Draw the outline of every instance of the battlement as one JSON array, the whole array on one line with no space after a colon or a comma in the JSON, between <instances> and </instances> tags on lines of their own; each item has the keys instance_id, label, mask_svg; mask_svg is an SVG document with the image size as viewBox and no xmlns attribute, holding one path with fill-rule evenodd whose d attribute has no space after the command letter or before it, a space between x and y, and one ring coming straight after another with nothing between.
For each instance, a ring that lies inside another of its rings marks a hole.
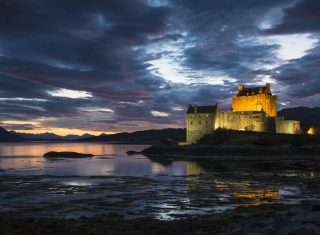
<instances>
[{"instance_id":1,"label":"battlement","mask_svg":"<svg viewBox=\"0 0 320 235\"><path fill-rule=\"evenodd\" d=\"M238 92L237 96L249 96L263 94L267 94L272 96L271 90L270 87L270 83L266 83L266 85L261 87L246 87L243 85L238 85Z\"/></svg>"}]
</instances>

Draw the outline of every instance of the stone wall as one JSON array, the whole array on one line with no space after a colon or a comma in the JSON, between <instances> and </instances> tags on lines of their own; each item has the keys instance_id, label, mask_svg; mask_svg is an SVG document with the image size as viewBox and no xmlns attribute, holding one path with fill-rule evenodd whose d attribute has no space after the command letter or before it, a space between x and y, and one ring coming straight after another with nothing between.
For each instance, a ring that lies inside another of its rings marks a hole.
<instances>
[{"instance_id":1,"label":"stone wall","mask_svg":"<svg viewBox=\"0 0 320 235\"><path fill-rule=\"evenodd\" d=\"M300 127L300 121L292 120L276 119L276 133L289 134L299 134L301 132Z\"/></svg>"},{"instance_id":2,"label":"stone wall","mask_svg":"<svg viewBox=\"0 0 320 235\"><path fill-rule=\"evenodd\" d=\"M232 110L233 112L252 111L262 111L266 112L267 115L271 117L276 117L277 115L277 109L276 105L277 101L277 96L273 96L268 94L262 94L243 96L236 96L232 97Z\"/></svg>"},{"instance_id":3,"label":"stone wall","mask_svg":"<svg viewBox=\"0 0 320 235\"><path fill-rule=\"evenodd\" d=\"M192 114L187 114L186 122L187 134L187 143L190 144L196 143L199 139L205 135L213 132L214 130L214 124L215 114L213 113L190 113Z\"/></svg>"},{"instance_id":4,"label":"stone wall","mask_svg":"<svg viewBox=\"0 0 320 235\"><path fill-rule=\"evenodd\" d=\"M268 131L268 120L265 113L240 112L234 113L236 112L220 112L219 115L219 125L218 127L226 129L248 131L264 132Z\"/></svg>"}]
</instances>

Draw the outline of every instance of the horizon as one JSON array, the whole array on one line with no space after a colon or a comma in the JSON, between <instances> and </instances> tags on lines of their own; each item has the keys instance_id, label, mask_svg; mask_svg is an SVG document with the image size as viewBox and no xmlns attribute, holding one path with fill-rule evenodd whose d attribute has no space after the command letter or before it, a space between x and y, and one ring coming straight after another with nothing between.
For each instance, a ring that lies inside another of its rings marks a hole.
<instances>
[{"instance_id":1,"label":"horizon","mask_svg":"<svg viewBox=\"0 0 320 235\"><path fill-rule=\"evenodd\" d=\"M168 0L92 1L85 0L44 2L19 0L14 2L4 1L0 2L0 83L0 126L8 130L23 133L52 133L63 136L89 134L97 135L146 130L185 127L185 113L189 104L208 105L219 103L223 110L231 110L231 97L236 94L238 84L249 86L258 86L270 82L272 93L278 96L278 110L296 107L317 107L320 102L319 84L320 60L320 0L272 0L265 2L257 0L242 2L234 0L220 1L201 0L196 2L192 0Z\"/></svg>"},{"instance_id":2,"label":"horizon","mask_svg":"<svg viewBox=\"0 0 320 235\"><path fill-rule=\"evenodd\" d=\"M10 131L14 131L19 134L36 134L34 135L41 134L55 134L59 136L64 137L70 135L74 135L81 136L85 134L87 134L95 136L99 136L103 134L110 135L116 134L125 133L125 132L93 132L81 130L76 130L76 132L67 132L66 134L65 130L61 131L61 132L54 130L56 132L50 132L50 130L45 131L37 130L30 131L26 130L25 132L17 130L7 130ZM320 108L316 106L312 107L301 106L297 106L297 107L286 108L279 110L277 112L288 109L301 108L309 108L311 109ZM158 130L169 129L171 128L166 128L158 129L154 128L152 129L144 129L133 131L126 132L127 133L131 133L134 132L139 131ZM178 128L173 128L176 129L185 129L185 127L176 127ZM223 110L221 111L225 111L227 110Z\"/></svg>"}]
</instances>

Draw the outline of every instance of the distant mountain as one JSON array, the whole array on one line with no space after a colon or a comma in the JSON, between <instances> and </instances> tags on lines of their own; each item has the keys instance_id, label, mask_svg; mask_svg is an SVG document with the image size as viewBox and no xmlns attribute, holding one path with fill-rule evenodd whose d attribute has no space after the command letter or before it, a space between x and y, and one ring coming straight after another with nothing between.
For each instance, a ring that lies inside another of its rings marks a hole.
<instances>
[{"instance_id":1,"label":"distant mountain","mask_svg":"<svg viewBox=\"0 0 320 235\"><path fill-rule=\"evenodd\" d=\"M278 116L282 116L289 120L289 119L294 120L300 120L302 129L306 129L312 126L319 126L320 124L320 107L311 108L305 107L297 107L295 108L291 108L283 109L280 111L278 111Z\"/></svg>"},{"instance_id":2,"label":"distant mountain","mask_svg":"<svg viewBox=\"0 0 320 235\"><path fill-rule=\"evenodd\" d=\"M61 137L65 140L77 140L87 138L94 137L94 135L92 135L85 133L87 134L80 135L82 136L76 135L71 135L63 136Z\"/></svg>"},{"instance_id":3,"label":"distant mountain","mask_svg":"<svg viewBox=\"0 0 320 235\"><path fill-rule=\"evenodd\" d=\"M22 137L13 132L10 132L5 129L1 127L0 128L0 142L17 142L26 140Z\"/></svg>"},{"instance_id":4,"label":"distant mountain","mask_svg":"<svg viewBox=\"0 0 320 235\"><path fill-rule=\"evenodd\" d=\"M48 132L46 133L37 134L25 133L15 133L20 136L21 136L26 139L31 140L61 140L62 138L62 137L52 133L48 133Z\"/></svg>"},{"instance_id":5,"label":"distant mountain","mask_svg":"<svg viewBox=\"0 0 320 235\"><path fill-rule=\"evenodd\" d=\"M37 141L65 141L78 140L84 138L89 138L94 136L89 134L84 134L80 136L76 135L74 135L60 136L53 133L48 133L48 132L46 133L37 134L25 133L15 133L18 135L26 139L26 140Z\"/></svg>"},{"instance_id":6,"label":"distant mountain","mask_svg":"<svg viewBox=\"0 0 320 235\"><path fill-rule=\"evenodd\" d=\"M100 141L119 142L142 143L157 143L162 142L169 139L173 141L174 142L185 141L186 135L186 130L181 128L177 129L170 128L168 129L156 130L152 130L138 131L130 133L125 132L123 133L113 134L109 135L103 134L99 136L95 136L93 137L81 139L81 141Z\"/></svg>"}]
</instances>

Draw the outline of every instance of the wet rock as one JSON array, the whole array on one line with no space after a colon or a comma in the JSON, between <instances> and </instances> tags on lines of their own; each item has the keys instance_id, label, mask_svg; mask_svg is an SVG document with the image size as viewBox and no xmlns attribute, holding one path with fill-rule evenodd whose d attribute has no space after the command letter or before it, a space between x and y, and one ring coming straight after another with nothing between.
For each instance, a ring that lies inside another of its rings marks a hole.
<instances>
[{"instance_id":1,"label":"wet rock","mask_svg":"<svg viewBox=\"0 0 320 235\"><path fill-rule=\"evenodd\" d=\"M302 214L306 212L303 208L295 207L291 208L290 208L288 212L289 215L293 215Z\"/></svg>"},{"instance_id":2,"label":"wet rock","mask_svg":"<svg viewBox=\"0 0 320 235\"><path fill-rule=\"evenodd\" d=\"M228 228L227 233L228 234L232 235L241 234L242 229L242 225L238 223L234 223L230 224Z\"/></svg>"},{"instance_id":3,"label":"wet rock","mask_svg":"<svg viewBox=\"0 0 320 235\"><path fill-rule=\"evenodd\" d=\"M288 212L288 216L276 216L258 220L255 218L251 218L241 223L235 224L230 224L225 234L232 235L238 234L242 235L243 234L250 235L248 234L281 235L320 235L320 211L308 211L303 207L291 207Z\"/></svg>"},{"instance_id":4,"label":"wet rock","mask_svg":"<svg viewBox=\"0 0 320 235\"><path fill-rule=\"evenodd\" d=\"M253 218L250 219L246 222L245 223L243 229L243 230L246 234L252 232L250 233L256 232L256 229L255 228L260 226L257 224L257 220Z\"/></svg>"},{"instance_id":5,"label":"wet rock","mask_svg":"<svg viewBox=\"0 0 320 235\"><path fill-rule=\"evenodd\" d=\"M265 219L259 222L259 224L264 225L264 226L267 225L271 224L275 222L275 218L274 217L270 217L270 218Z\"/></svg>"},{"instance_id":6,"label":"wet rock","mask_svg":"<svg viewBox=\"0 0 320 235\"><path fill-rule=\"evenodd\" d=\"M316 204L318 205L312 205L311 207L311 211L320 211L320 204Z\"/></svg>"},{"instance_id":7,"label":"wet rock","mask_svg":"<svg viewBox=\"0 0 320 235\"><path fill-rule=\"evenodd\" d=\"M264 234L273 234L277 231L274 225L271 224L263 228Z\"/></svg>"},{"instance_id":8,"label":"wet rock","mask_svg":"<svg viewBox=\"0 0 320 235\"><path fill-rule=\"evenodd\" d=\"M294 222L309 223L309 222L313 223L320 222L320 211L318 212L309 212L304 214L300 214L296 215L291 218L290 217L290 221Z\"/></svg>"},{"instance_id":9,"label":"wet rock","mask_svg":"<svg viewBox=\"0 0 320 235\"><path fill-rule=\"evenodd\" d=\"M58 152L53 151L45 153L43 157L48 158L85 158L91 157L95 156L92 154L88 154L73 152Z\"/></svg>"},{"instance_id":10,"label":"wet rock","mask_svg":"<svg viewBox=\"0 0 320 235\"><path fill-rule=\"evenodd\" d=\"M262 232L248 232L246 233L243 234L250 235L266 235Z\"/></svg>"},{"instance_id":11,"label":"wet rock","mask_svg":"<svg viewBox=\"0 0 320 235\"><path fill-rule=\"evenodd\" d=\"M304 225L304 226L309 229L313 231L317 234L320 234L320 227L319 226L314 224L308 224L310 223Z\"/></svg>"},{"instance_id":12,"label":"wet rock","mask_svg":"<svg viewBox=\"0 0 320 235\"><path fill-rule=\"evenodd\" d=\"M275 235L311 235L315 235L320 234L319 227L313 224L299 225L295 224L291 224L279 230Z\"/></svg>"},{"instance_id":13,"label":"wet rock","mask_svg":"<svg viewBox=\"0 0 320 235\"><path fill-rule=\"evenodd\" d=\"M279 229L288 225L291 223L288 219L289 218L281 217L277 217L276 216L275 221L273 224L278 231Z\"/></svg>"},{"instance_id":14,"label":"wet rock","mask_svg":"<svg viewBox=\"0 0 320 235\"><path fill-rule=\"evenodd\" d=\"M23 221L26 223L34 223L35 221L35 219L33 218L27 218Z\"/></svg>"}]
</instances>

